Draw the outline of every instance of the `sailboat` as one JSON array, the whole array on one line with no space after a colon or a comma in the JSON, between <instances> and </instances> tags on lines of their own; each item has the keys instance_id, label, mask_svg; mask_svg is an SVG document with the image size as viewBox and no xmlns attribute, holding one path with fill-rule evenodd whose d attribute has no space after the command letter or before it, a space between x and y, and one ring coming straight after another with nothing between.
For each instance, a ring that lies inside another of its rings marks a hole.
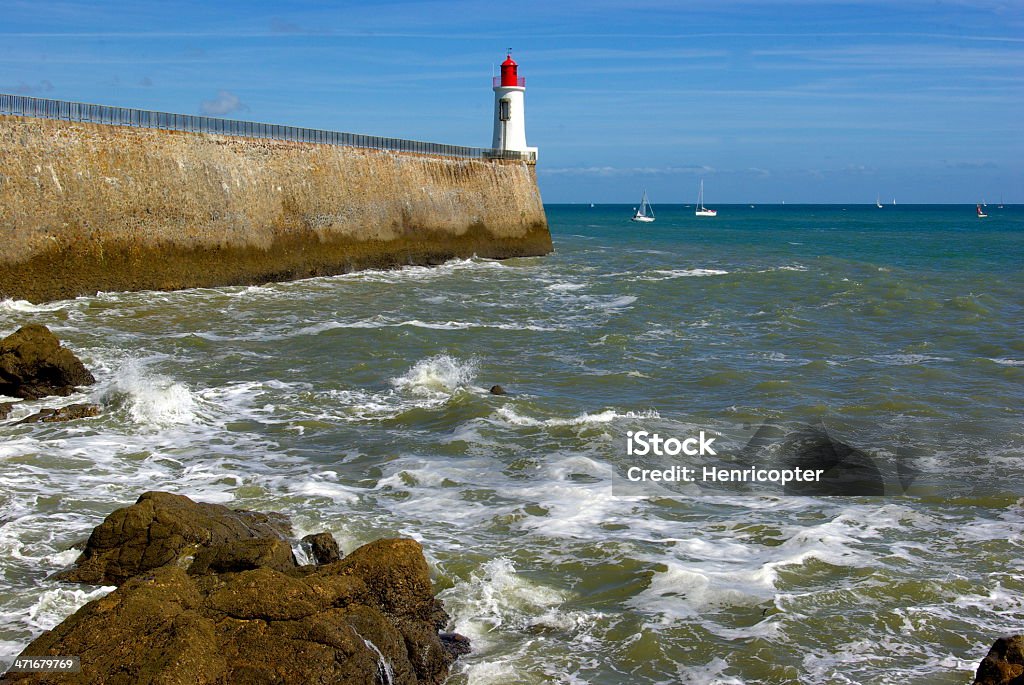
<instances>
[{"instance_id":1,"label":"sailboat","mask_svg":"<svg viewBox=\"0 0 1024 685\"><path fill-rule=\"evenodd\" d=\"M880 195L879 195L877 196L876 197L876 207L879 208L883 208L883 206L881 202L880 201Z\"/></svg>"},{"instance_id":2,"label":"sailboat","mask_svg":"<svg viewBox=\"0 0 1024 685\"><path fill-rule=\"evenodd\" d=\"M977 204L976 209L978 218L986 218L988 217L987 213L984 212L982 208L982 204Z\"/></svg>"},{"instance_id":3,"label":"sailboat","mask_svg":"<svg viewBox=\"0 0 1024 685\"><path fill-rule=\"evenodd\" d=\"M700 184L697 205L695 212L695 216L700 217L713 217L717 216L717 211L715 210L705 208L703 204L703 179L701 179Z\"/></svg>"},{"instance_id":4,"label":"sailboat","mask_svg":"<svg viewBox=\"0 0 1024 685\"><path fill-rule=\"evenodd\" d=\"M636 209L634 215L631 220L635 222L650 223L655 221L653 209L648 200L646 190L644 190L641 203L638 209Z\"/></svg>"}]
</instances>

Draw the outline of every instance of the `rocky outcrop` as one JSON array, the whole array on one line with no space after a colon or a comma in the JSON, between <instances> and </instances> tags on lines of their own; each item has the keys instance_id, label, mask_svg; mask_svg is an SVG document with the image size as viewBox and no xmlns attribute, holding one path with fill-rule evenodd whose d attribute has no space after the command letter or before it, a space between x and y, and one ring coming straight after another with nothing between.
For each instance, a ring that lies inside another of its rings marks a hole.
<instances>
[{"instance_id":1,"label":"rocky outcrop","mask_svg":"<svg viewBox=\"0 0 1024 685\"><path fill-rule=\"evenodd\" d=\"M439 621L445 618L434 599L427 566L418 542L395 538L365 545L338 562L287 573L263 566L246 570L195 575L175 566L165 566L128 581L112 593L88 604L53 630L34 641L20 656L76 654L81 658L81 673L60 676L60 683L192 683L197 684L316 683L413 685L442 683L456 654L445 646L462 642L438 635ZM11 681L35 683L58 682L52 674L8 674ZM229 550L228 557L246 556Z\"/></svg>"},{"instance_id":2,"label":"rocky outcrop","mask_svg":"<svg viewBox=\"0 0 1024 685\"><path fill-rule=\"evenodd\" d=\"M68 396L78 387L95 383L95 379L78 358L69 350L61 345L58 339L44 325L32 324L23 327L0 341L0 394L31 400L53 395Z\"/></svg>"},{"instance_id":3,"label":"rocky outcrop","mask_svg":"<svg viewBox=\"0 0 1024 685\"><path fill-rule=\"evenodd\" d=\"M43 423L60 422L98 416L101 408L95 404L71 404L63 407L42 409L38 412L16 422L16 425L43 422ZM2 414L2 407L0 413Z\"/></svg>"},{"instance_id":4,"label":"rocky outcrop","mask_svg":"<svg viewBox=\"0 0 1024 685\"><path fill-rule=\"evenodd\" d=\"M440 632L449 620L434 592L421 546L411 539L377 540L340 559L336 541L325 532L303 538L318 564L298 567L285 534L291 529L285 517L194 502L183 496L155 492L143 494L135 504L114 512L93 532L75 568L60 577L84 582L120 584L110 595L90 602L55 628L33 641L20 656L79 655L82 669L76 674L8 673L0 680L33 683L307 684L312 683L414 685L442 683L455 659L470 650L466 637Z\"/></svg>"},{"instance_id":5,"label":"rocky outcrop","mask_svg":"<svg viewBox=\"0 0 1024 685\"><path fill-rule=\"evenodd\" d=\"M9 415L13 407L13 403L0 403L0 420L6 419Z\"/></svg>"},{"instance_id":6,"label":"rocky outcrop","mask_svg":"<svg viewBox=\"0 0 1024 685\"><path fill-rule=\"evenodd\" d=\"M290 532L290 523L281 515L230 509L221 505L195 502L184 496L161 492L143 493L134 505L114 511L91 534L84 550L72 569L58 573L55 577L60 580L101 585L119 585L134 576L167 565L182 564L186 557L195 556L194 564L204 563L216 567L222 563L231 566L226 557L231 554L249 555L255 559L280 559L280 549L236 549L232 552L222 549L223 545L258 539L283 540Z\"/></svg>"},{"instance_id":7,"label":"rocky outcrop","mask_svg":"<svg viewBox=\"0 0 1024 685\"><path fill-rule=\"evenodd\" d=\"M1019 635L997 639L987 656L983 659L977 671L974 685L1024 685L1024 636Z\"/></svg>"}]
</instances>

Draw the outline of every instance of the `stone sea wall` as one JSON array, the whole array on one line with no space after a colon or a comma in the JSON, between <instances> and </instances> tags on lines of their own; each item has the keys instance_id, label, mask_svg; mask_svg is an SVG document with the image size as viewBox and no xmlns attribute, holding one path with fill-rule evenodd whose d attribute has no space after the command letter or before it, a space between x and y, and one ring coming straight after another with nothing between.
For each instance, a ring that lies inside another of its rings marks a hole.
<instances>
[{"instance_id":1,"label":"stone sea wall","mask_svg":"<svg viewBox=\"0 0 1024 685\"><path fill-rule=\"evenodd\" d=\"M7 116L0 119L0 297L44 301L104 291L158 289L250 284L412 264L434 264L453 257L477 256L496 258L545 254L553 249L533 167L523 162L471 160L275 140L245 138Z\"/></svg>"}]
</instances>

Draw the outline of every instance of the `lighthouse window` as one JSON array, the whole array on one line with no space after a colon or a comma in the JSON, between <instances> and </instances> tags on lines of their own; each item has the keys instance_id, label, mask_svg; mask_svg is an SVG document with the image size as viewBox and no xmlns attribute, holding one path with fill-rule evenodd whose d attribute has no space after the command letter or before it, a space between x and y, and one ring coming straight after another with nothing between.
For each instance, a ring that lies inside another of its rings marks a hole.
<instances>
[{"instance_id":1,"label":"lighthouse window","mask_svg":"<svg viewBox=\"0 0 1024 685\"><path fill-rule=\"evenodd\" d=\"M499 102L499 119L502 121L507 121L511 119L510 115L511 103L509 99L501 99Z\"/></svg>"}]
</instances>

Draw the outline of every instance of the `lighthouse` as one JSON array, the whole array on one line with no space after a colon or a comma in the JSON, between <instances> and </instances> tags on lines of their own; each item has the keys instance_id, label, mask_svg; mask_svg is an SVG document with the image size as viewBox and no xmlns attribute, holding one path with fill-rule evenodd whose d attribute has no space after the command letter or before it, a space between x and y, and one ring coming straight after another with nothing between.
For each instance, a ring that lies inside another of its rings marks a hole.
<instances>
[{"instance_id":1,"label":"lighthouse","mask_svg":"<svg viewBox=\"0 0 1024 685\"><path fill-rule=\"evenodd\" d=\"M496 150L529 153L534 153L531 157L535 160L537 148L527 146L525 130L525 78L518 75L518 65L512 58L510 49L505 60L500 66L500 77L493 77L494 105L494 122L492 148Z\"/></svg>"}]
</instances>

